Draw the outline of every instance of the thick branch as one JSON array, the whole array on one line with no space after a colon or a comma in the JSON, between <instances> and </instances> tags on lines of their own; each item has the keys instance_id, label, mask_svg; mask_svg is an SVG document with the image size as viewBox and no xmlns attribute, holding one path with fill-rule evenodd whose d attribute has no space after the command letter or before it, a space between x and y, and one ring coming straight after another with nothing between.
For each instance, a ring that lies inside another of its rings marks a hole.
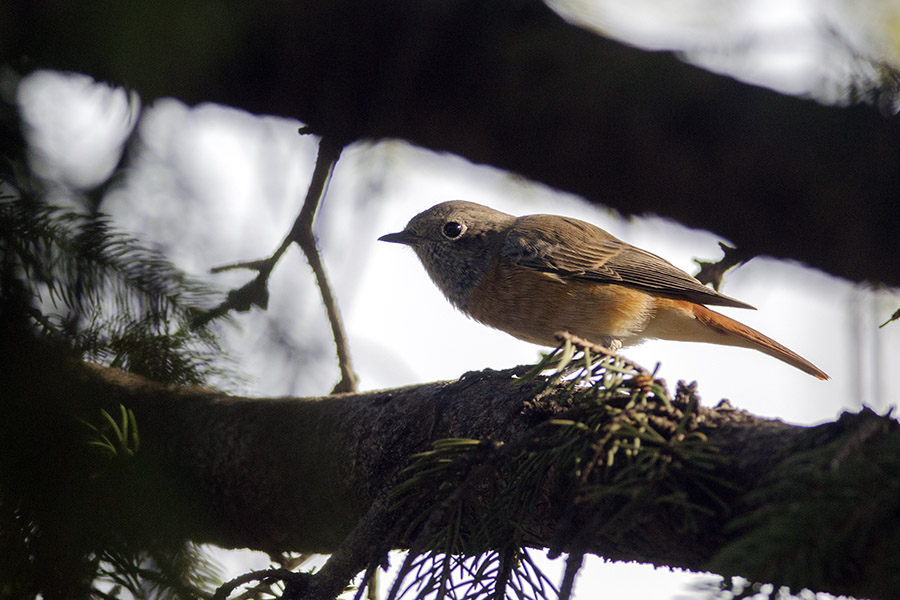
<instances>
[{"instance_id":1,"label":"thick branch","mask_svg":"<svg viewBox=\"0 0 900 600\"><path fill-rule=\"evenodd\" d=\"M683 63L671 54L634 49L564 23L537 0L434 3L401 0L373 3L323 1L247 4L243 16L228 2L219 7L171 2L154 3L149 15L128 10L94 10L93 3L15 1L9 3L8 30L0 30L0 55L29 57L24 64L73 69L136 87L148 99L171 94L191 103L213 101L260 113L295 117L338 140L397 138L510 170L630 214L654 213L724 235L749 255L762 254L795 259L847 278L900 285L897 190L900 186L900 125L870 106L828 107L745 84ZM128 47L118 41L128 31Z\"/></svg>"},{"instance_id":2,"label":"thick branch","mask_svg":"<svg viewBox=\"0 0 900 600\"><path fill-rule=\"evenodd\" d=\"M284 551L340 553L342 559L329 564L329 577L310 584L338 590L344 580L393 547L408 547L396 526L410 522L420 507L403 505L402 513L385 513L385 494L393 488L414 453L430 449L437 439L466 438L504 442L495 458L479 461L472 472L483 482L497 481L490 469L528 445L549 416L567 416L554 387L542 391L542 380L523 383L520 370L468 373L459 380L384 391L313 398L238 398L203 389L160 385L121 371L62 358L43 345L21 340L0 379L10 410L0 432L19 452L4 458L3 469L21 468L26 491L33 484L44 527L60 527L55 539L87 549L112 542L109 532L148 543L185 540L259 549L274 555ZM871 416L813 430L762 419L726 407L697 409L691 419L724 460L706 464L702 479L719 490L711 513L697 512L699 522L687 532L673 521L667 502L645 503L625 517L613 513L619 525L609 529L609 514L591 512L591 505L572 499L552 473L523 523L528 545L593 553L615 560L632 560L702 570L714 563L722 572L784 579L783 567L763 561L764 554L742 550L743 533L726 524L778 519L804 523L788 512L804 508L807 519L829 518L835 501L850 497L850 521L827 522L833 530L876 531L887 537L900 529L886 504L900 484L882 474L893 470L873 463L874 475L861 476L878 457L871 444L887 445L887 457L895 456L896 437L884 437L897 424ZM97 460L77 419L98 422L100 408L118 415L119 403L135 412L141 445L134 461ZM898 571L894 553L877 552L851 574L836 572L835 578L810 582L801 570L786 584L826 586L828 591L887 598L879 573ZM680 427L685 417L661 409L647 421L658 431ZM853 461L851 480L828 484L828 474ZM808 528L798 533L799 544L824 532ZM828 559L855 564L861 557L836 555ZM830 507L826 512L806 503L815 501ZM89 524L102 513L100 530ZM848 438L834 447L838 434ZM478 479L468 484L481 491Z\"/></svg>"},{"instance_id":3,"label":"thick branch","mask_svg":"<svg viewBox=\"0 0 900 600\"><path fill-rule=\"evenodd\" d=\"M201 507L205 518L179 520L177 528L186 538L231 547L251 547L274 553L281 551L334 552L377 497L396 482L397 475L413 453L429 448L436 439L459 437L513 441L534 424L525 407L535 393L534 386L514 382L511 371L470 373L457 382L437 383L387 391L312 399L282 398L267 399L231 397L203 389L167 387L113 369L75 364L67 376L54 378L48 393L82 400L83 418L102 407L114 410L119 402L134 411L140 429L141 452L157 466L161 465L181 490L189 490L193 508ZM753 482L803 430L730 410L705 411L710 433L738 458L736 478ZM600 539L588 550L614 558L673 563L697 569L721 541L721 532L706 532L688 543L674 532L666 539L656 539L654 548L605 547ZM552 525L544 523L543 530L553 531Z\"/></svg>"}]
</instances>

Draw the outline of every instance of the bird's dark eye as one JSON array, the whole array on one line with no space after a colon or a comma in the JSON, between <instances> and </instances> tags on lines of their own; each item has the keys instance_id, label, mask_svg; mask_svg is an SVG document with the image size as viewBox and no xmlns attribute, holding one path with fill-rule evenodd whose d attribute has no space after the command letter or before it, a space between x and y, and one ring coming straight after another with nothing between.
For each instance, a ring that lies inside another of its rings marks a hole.
<instances>
[{"instance_id":1,"label":"bird's dark eye","mask_svg":"<svg viewBox=\"0 0 900 600\"><path fill-rule=\"evenodd\" d=\"M458 222L454 221L450 221L445 223L442 229L443 236L450 240L455 239L459 237L465 230L465 226Z\"/></svg>"}]
</instances>

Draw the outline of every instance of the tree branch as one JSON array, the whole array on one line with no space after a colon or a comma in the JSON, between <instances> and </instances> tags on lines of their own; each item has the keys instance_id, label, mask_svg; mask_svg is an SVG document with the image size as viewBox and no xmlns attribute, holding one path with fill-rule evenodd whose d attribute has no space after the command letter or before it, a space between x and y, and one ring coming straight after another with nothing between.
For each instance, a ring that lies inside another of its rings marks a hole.
<instances>
[{"instance_id":1,"label":"tree branch","mask_svg":"<svg viewBox=\"0 0 900 600\"><path fill-rule=\"evenodd\" d=\"M195 326L200 326L230 310L247 311L253 304L265 310L268 303L268 279L275 266L290 245L295 242L304 253L313 271L331 327L336 348L341 378L334 388L333 393L356 391L357 380L350 355L349 345L337 302L330 287L313 230L315 216L327 191L328 185L343 148L342 143L328 138L321 138L316 163L304 203L289 233L271 256L265 259L240 262L213 268L212 273L238 269L249 269L257 272L257 276L242 287L231 291L223 303L201 315L195 322ZM301 129L301 134L309 133Z\"/></svg>"},{"instance_id":2,"label":"tree branch","mask_svg":"<svg viewBox=\"0 0 900 600\"><path fill-rule=\"evenodd\" d=\"M722 235L748 254L794 259L851 280L900 285L897 190L900 186L900 124L870 106L831 107L783 95L685 64L672 53L645 51L606 39L564 22L538 0L502 2L460 0L438 4L401 0L363 4L342 0L247 4L252 17L240 18L228 4L214 10L233 19L206 19L207 5L154 3L155 19L126 11L98 11L63 0L12 0L0 32L0 56L27 56L29 65L76 70L137 87L147 100L173 95L189 103L213 101L258 113L297 117L327 137L343 140L398 138L514 172L628 214L657 214ZM130 31L128 52L109 52L121 31ZM184 21L199 25L189 29L176 26Z\"/></svg>"},{"instance_id":3,"label":"tree branch","mask_svg":"<svg viewBox=\"0 0 900 600\"><path fill-rule=\"evenodd\" d=\"M344 394L318 398L239 398L204 389L160 385L114 369L53 358L52 352L19 344L14 379L5 368L1 383L11 398L27 398L41 412L53 403L62 414L90 419L101 407L111 412L121 404L134 412L141 439L134 475L119 483L105 476L88 480L81 491L65 488L52 493L70 506L96 505L95 494L115 498L103 518L142 540L162 536L266 551L337 552L335 561L308 583L324 599L391 547L407 547L410 542L394 526L411 522L420 505L385 510L384 495L394 488L413 454L430 449L437 440L459 438L490 440L471 472L477 476L455 501L482 503L486 485L494 486L507 467L505 458L486 475L476 467L493 462L492 446L512 457L516 446L539 452L549 419L578 419L579 410L560 385L543 379L523 380L524 369L470 373L459 380L363 394ZM692 407L688 389L685 398L633 407L655 431L686 432L694 445L671 447L675 454L713 447L719 458L702 468L719 501L674 522L668 503L649 498L622 506L628 513L609 512L588 502L589 494L571 503L559 468L551 469L541 487L542 499L523 516L522 530L528 532L527 545L568 551L565 531L578 532L578 549L614 560L633 560L698 570L717 564L721 572L867 597L889 597L874 574L897 568L895 553L866 554L867 566L852 577L813 580L755 561L761 554L739 549L776 517L802 520L789 512L803 506L815 515L834 514L833 502L841 498L887 498L900 483L883 475L861 477L868 463L886 473L884 448L897 444L897 423L868 413L813 430L758 418L728 407ZM66 428L43 428L40 420L20 421L18 426L2 429L6 439L30 439L22 447L36 481L68 462L70 473L73 459L86 460L83 446L59 442L72 437ZM878 535L898 531L896 517L882 517L880 503L861 515L854 501L852 527L863 528L865 514L879 519ZM831 560L862 560L851 553L866 545L840 546ZM847 469L853 475L839 486L823 482ZM805 483L806 473L821 473L823 478ZM657 383L635 380L635 391ZM804 533L790 543L806 545ZM830 513L814 503L830 502Z\"/></svg>"}]
</instances>

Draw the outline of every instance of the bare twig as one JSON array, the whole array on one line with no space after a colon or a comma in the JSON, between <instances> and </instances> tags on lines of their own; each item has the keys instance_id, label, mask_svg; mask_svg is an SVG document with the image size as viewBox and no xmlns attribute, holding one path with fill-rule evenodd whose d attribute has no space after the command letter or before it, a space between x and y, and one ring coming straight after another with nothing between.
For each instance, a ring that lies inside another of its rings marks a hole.
<instances>
[{"instance_id":1,"label":"bare twig","mask_svg":"<svg viewBox=\"0 0 900 600\"><path fill-rule=\"evenodd\" d=\"M246 311L254 305L266 309L268 301L268 278L283 254L292 243L296 243L304 253L314 273L331 326L342 377L331 393L355 391L357 379L352 366L347 338L336 301L329 285L313 231L313 223L318 209L324 197L334 169L343 148L343 144L324 136L320 141L316 164L303 206L290 231L272 255L268 258L249 261L243 261L213 268L210 272L215 273L238 269L248 269L257 272L257 276L242 287L231 291L223 303L199 317L195 322L195 326L199 326L231 310ZM301 134L307 132L301 128Z\"/></svg>"},{"instance_id":2,"label":"bare twig","mask_svg":"<svg viewBox=\"0 0 900 600\"><path fill-rule=\"evenodd\" d=\"M367 600L378 600L378 586L379 576L377 568L371 570L371 574L367 569L367 576L365 581L367 585L367 594L366 596Z\"/></svg>"},{"instance_id":3,"label":"bare twig","mask_svg":"<svg viewBox=\"0 0 900 600\"><path fill-rule=\"evenodd\" d=\"M729 246L723 242L719 242L719 246L723 251L724 255L722 259L717 262L695 260L694 262L698 264L700 268L695 278L705 284L712 284L714 289L719 291L722 284L722 279L727 271L744 263L749 261L754 256L748 256L746 252L740 249Z\"/></svg>"},{"instance_id":4,"label":"bare twig","mask_svg":"<svg viewBox=\"0 0 900 600\"><path fill-rule=\"evenodd\" d=\"M882 328L894 321L900 320L900 309L898 309L898 310L894 312L892 316L886 321L879 326L879 328Z\"/></svg>"},{"instance_id":5,"label":"bare twig","mask_svg":"<svg viewBox=\"0 0 900 600\"><path fill-rule=\"evenodd\" d=\"M373 561L367 568L360 583L353 600L362 600L364 593L366 600L378 600L378 572L379 564Z\"/></svg>"},{"instance_id":6,"label":"bare twig","mask_svg":"<svg viewBox=\"0 0 900 600\"><path fill-rule=\"evenodd\" d=\"M378 566L377 561L386 555L390 547L385 545L387 535L394 524L394 516L389 506L388 494L384 493L374 501L365 514L356 524L353 529L318 572L312 578L308 589L304 590L303 600L328 600L336 597L343 592L353 577L365 568L367 576L359 586L374 585L374 575Z\"/></svg>"},{"instance_id":7,"label":"bare twig","mask_svg":"<svg viewBox=\"0 0 900 600\"><path fill-rule=\"evenodd\" d=\"M332 329L342 377L331 393L351 392L356 390L357 378L353 371L347 339L338 307L328 282L318 249L312 226L318 208L325 193L336 163L340 156L343 146L324 136L320 142L318 158L306 199L299 215L288 237L291 241L295 241L303 251L315 275Z\"/></svg>"},{"instance_id":8,"label":"bare twig","mask_svg":"<svg viewBox=\"0 0 900 600\"><path fill-rule=\"evenodd\" d=\"M575 577L582 567L584 558L584 552L570 552L566 562L566 567L563 579L558 596L559 600L569 600L574 590Z\"/></svg>"},{"instance_id":9,"label":"bare twig","mask_svg":"<svg viewBox=\"0 0 900 600\"><path fill-rule=\"evenodd\" d=\"M283 581L288 585L292 583L297 587L305 587L312 575L304 573L296 573L284 568L280 569L268 569L256 571L252 571L239 576L225 583L218 588L213 596L213 600L226 600L233 591L241 585L254 581L258 581L266 583L271 583L278 580Z\"/></svg>"}]
</instances>

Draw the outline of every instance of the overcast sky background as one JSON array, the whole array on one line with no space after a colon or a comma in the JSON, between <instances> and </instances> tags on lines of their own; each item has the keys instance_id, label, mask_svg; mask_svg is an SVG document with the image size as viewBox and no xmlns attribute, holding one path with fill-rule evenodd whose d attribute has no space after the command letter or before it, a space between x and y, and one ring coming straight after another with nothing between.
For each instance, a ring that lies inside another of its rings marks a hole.
<instances>
[{"instance_id":1,"label":"overcast sky background","mask_svg":"<svg viewBox=\"0 0 900 600\"><path fill-rule=\"evenodd\" d=\"M325 263L342 311L362 391L455 378L467 371L536 362L542 349L466 319L445 301L408 248L376 241L379 235L400 230L412 216L445 199L466 199L517 215L548 211L584 219L695 274L694 258L717 260L719 237L656 218L626 220L572 197L483 165L393 142L349 146L340 161L316 226ZM133 160L122 185L100 206L124 229L160 248L180 267L225 289L242 285L250 275L238 272L209 276L212 266L268 256L278 246L299 211L314 164L317 139L298 136L296 121L258 117L228 108L206 105L191 107L166 98L144 108L138 144L131 149ZM743 349L654 341L622 352L652 370L657 363L671 390L677 380L700 381L699 393L707 406L727 397L737 408L799 424L824 423L865 403L881 413L900 392L900 382L889 368L900 363L900 325L877 329L900 304L897 293L873 291L794 264L758 257L726 278L723 292L758 307L758 311L721 310L792 348L830 374L833 379L824 383L763 354ZM330 332L312 275L298 248L291 248L271 276L269 310L237 315L238 328L228 331L228 346L247 381L234 391L255 396L327 394L338 378ZM27 80L18 93L34 147L33 165L47 177L76 187L102 180L117 161L117 147L134 121L135 109L125 92L79 78L41 72ZM609 565L591 557L579 580L576 597L657 600L698 597L690 588L699 576L638 565ZM815 39L808 1L782 2L781 22L766 12L773 3L761 0L741 25L795 32L794 40ZM802 78L817 81L809 46L805 53L783 52L767 62L768 50L755 57L750 72L795 86ZM660 19L616 15L602 25L625 36L630 29L654 31ZM222 556L232 575L268 564L263 554L241 552ZM635 4L636 15L656 3L644 0Z\"/></svg>"}]
</instances>

